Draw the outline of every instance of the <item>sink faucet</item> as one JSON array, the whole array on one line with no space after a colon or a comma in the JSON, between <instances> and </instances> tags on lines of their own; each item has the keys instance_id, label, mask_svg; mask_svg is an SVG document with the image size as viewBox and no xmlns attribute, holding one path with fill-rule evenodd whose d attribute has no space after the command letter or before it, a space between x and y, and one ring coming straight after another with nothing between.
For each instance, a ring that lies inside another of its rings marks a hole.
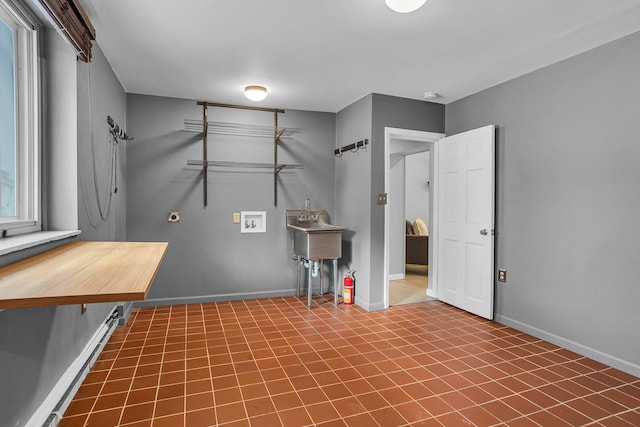
<instances>
[{"instance_id":1,"label":"sink faucet","mask_svg":"<svg viewBox=\"0 0 640 427\"><path fill-rule=\"evenodd\" d=\"M304 213L298 215L298 220L303 221L317 221L319 217L319 215L317 212L315 215L311 214L310 205L310 198L306 198L305 203Z\"/></svg>"}]
</instances>

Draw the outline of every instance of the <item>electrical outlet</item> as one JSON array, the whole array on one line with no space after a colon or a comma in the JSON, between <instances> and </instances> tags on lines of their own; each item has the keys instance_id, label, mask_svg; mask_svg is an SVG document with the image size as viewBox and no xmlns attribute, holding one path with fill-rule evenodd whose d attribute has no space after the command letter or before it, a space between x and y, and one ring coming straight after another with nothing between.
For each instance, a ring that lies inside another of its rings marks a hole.
<instances>
[{"instance_id":1,"label":"electrical outlet","mask_svg":"<svg viewBox=\"0 0 640 427\"><path fill-rule=\"evenodd\" d=\"M81 314L84 314L87 310L87 305L86 303L82 303L81 306Z\"/></svg>"},{"instance_id":2,"label":"electrical outlet","mask_svg":"<svg viewBox=\"0 0 640 427\"><path fill-rule=\"evenodd\" d=\"M380 205L386 205L387 203L387 193L379 193L377 200L377 204Z\"/></svg>"},{"instance_id":3,"label":"electrical outlet","mask_svg":"<svg viewBox=\"0 0 640 427\"><path fill-rule=\"evenodd\" d=\"M240 213L238 212L234 212L233 215L233 223L236 224L240 223Z\"/></svg>"},{"instance_id":4,"label":"electrical outlet","mask_svg":"<svg viewBox=\"0 0 640 427\"><path fill-rule=\"evenodd\" d=\"M506 284L507 277L507 273L506 269L498 269L498 281L501 282L505 282Z\"/></svg>"}]
</instances>

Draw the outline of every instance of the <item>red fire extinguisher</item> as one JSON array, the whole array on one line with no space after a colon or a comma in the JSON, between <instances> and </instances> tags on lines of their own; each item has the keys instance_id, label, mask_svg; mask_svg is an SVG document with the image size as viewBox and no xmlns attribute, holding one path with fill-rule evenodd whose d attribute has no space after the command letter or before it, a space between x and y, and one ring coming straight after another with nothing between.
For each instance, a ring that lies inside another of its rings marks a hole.
<instances>
[{"instance_id":1,"label":"red fire extinguisher","mask_svg":"<svg viewBox=\"0 0 640 427\"><path fill-rule=\"evenodd\" d=\"M355 270L351 270L346 273L344 278L343 289L344 287L343 294L343 300L344 304L354 304L354 296Z\"/></svg>"}]
</instances>

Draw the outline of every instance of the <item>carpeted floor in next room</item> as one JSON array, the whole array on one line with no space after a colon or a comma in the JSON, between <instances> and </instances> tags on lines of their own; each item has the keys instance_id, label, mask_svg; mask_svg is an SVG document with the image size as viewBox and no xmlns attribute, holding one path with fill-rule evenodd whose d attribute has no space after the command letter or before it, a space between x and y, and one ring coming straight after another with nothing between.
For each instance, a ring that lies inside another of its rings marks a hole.
<instances>
[{"instance_id":1,"label":"carpeted floor in next room","mask_svg":"<svg viewBox=\"0 0 640 427\"><path fill-rule=\"evenodd\" d=\"M64 415L60 427L85 426L228 426L470 426L640 426L640 379L502 325L485 320L437 301L393 307L387 310L369 313L356 306L334 305L316 299L312 311L294 297L135 309L127 325L116 331Z\"/></svg>"}]
</instances>

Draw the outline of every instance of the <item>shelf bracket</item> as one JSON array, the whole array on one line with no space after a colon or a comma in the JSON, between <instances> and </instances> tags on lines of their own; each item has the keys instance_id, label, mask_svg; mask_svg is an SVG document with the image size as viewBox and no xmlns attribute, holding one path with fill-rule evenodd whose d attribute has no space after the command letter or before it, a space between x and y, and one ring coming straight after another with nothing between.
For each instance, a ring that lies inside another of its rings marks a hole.
<instances>
[{"instance_id":1,"label":"shelf bracket","mask_svg":"<svg viewBox=\"0 0 640 427\"><path fill-rule=\"evenodd\" d=\"M278 167L278 140L282 134L278 130L278 112L274 110L274 158L273 162L274 172L273 180L274 186L274 207L277 207L277 187L278 175L280 171Z\"/></svg>"},{"instance_id":2,"label":"shelf bracket","mask_svg":"<svg viewBox=\"0 0 640 427\"><path fill-rule=\"evenodd\" d=\"M203 140L203 167L202 171L203 175L203 181L204 193L203 198L205 208L208 204L208 106L205 102L203 105L203 133L204 131Z\"/></svg>"}]
</instances>

